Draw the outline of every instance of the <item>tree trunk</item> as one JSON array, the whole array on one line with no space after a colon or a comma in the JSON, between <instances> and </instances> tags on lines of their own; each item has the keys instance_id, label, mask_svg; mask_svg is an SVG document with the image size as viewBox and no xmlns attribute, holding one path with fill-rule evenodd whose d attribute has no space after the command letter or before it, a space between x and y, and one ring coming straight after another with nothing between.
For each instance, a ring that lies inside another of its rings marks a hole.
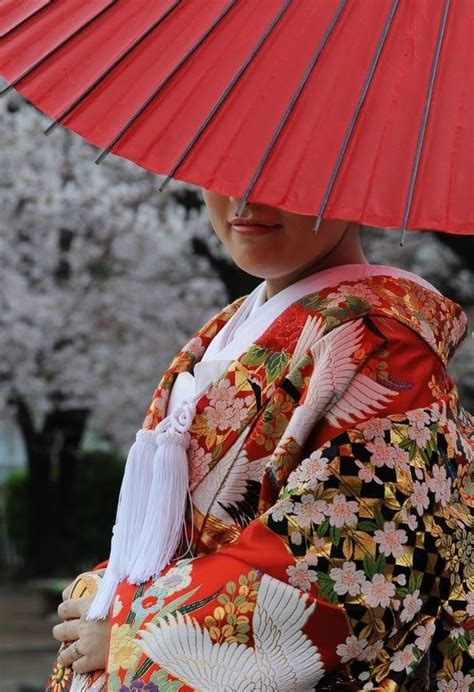
<instances>
[{"instance_id":1,"label":"tree trunk","mask_svg":"<svg viewBox=\"0 0 474 692\"><path fill-rule=\"evenodd\" d=\"M71 493L77 465L78 454L82 440L89 411L85 409L52 411L46 417L40 430L35 429L28 407L22 399L16 399L17 421L22 432L28 457L27 518L27 552L25 558L25 577L45 577L55 573L58 566L70 564L73 547L70 540L71 532Z\"/></svg>"}]
</instances>

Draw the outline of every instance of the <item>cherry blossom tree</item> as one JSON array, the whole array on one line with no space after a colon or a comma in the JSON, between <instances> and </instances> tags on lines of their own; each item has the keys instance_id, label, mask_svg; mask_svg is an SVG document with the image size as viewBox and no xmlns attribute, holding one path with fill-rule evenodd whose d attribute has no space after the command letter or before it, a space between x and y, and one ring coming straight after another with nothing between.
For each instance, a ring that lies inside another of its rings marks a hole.
<instances>
[{"instance_id":1,"label":"cherry blossom tree","mask_svg":"<svg viewBox=\"0 0 474 692\"><path fill-rule=\"evenodd\" d=\"M189 187L174 181L161 196L157 191L159 178L126 161L112 156L101 166L93 165L95 150L68 131L60 128L47 138L42 132L49 121L14 93L0 103L0 204L2 209L0 237L0 414L17 422L26 445L30 483L30 515L35 537L42 534L42 547L33 539L29 558L40 573L50 569L52 542L58 539L54 526L67 527L67 511L58 523L58 507L67 507L77 453L86 438L126 452L141 422L157 382L175 352L201 324L227 302L227 290L206 255L194 253L193 236L203 243L212 236L198 190L191 191L200 202L188 210L180 198ZM51 478L56 465L59 481L53 497Z\"/></svg>"}]
</instances>

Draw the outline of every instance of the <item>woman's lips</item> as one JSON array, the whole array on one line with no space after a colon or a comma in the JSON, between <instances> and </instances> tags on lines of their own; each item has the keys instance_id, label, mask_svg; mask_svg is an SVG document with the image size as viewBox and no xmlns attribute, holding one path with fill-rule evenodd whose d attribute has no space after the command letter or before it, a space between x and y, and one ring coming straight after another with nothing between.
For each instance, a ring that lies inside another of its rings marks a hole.
<instances>
[{"instance_id":1,"label":"woman's lips","mask_svg":"<svg viewBox=\"0 0 474 692\"><path fill-rule=\"evenodd\" d=\"M232 230L243 235L263 235L271 233L280 228L280 224L271 225L251 224L253 225L243 224L232 224L231 227Z\"/></svg>"}]
</instances>

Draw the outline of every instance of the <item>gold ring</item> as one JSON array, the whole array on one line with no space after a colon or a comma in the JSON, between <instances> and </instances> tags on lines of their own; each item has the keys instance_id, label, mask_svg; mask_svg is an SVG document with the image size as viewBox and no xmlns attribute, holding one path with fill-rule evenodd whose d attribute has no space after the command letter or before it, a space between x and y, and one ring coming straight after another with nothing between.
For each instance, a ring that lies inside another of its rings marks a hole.
<instances>
[{"instance_id":1,"label":"gold ring","mask_svg":"<svg viewBox=\"0 0 474 692\"><path fill-rule=\"evenodd\" d=\"M77 660L79 658L84 654L81 654L78 650L77 645L77 641L76 641L72 644L71 648L72 652Z\"/></svg>"}]
</instances>

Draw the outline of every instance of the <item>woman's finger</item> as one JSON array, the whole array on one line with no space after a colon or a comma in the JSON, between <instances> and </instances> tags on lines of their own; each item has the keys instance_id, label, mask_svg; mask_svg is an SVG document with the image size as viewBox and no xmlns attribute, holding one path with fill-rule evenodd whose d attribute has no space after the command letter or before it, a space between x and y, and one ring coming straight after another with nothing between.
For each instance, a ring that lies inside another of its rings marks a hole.
<instances>
[{"instance_id":1,"label":"woman's finger","mask_svg":"<svg viewBox=\"0 0 474 692\"><path fill-rule=\"evenodd\" d=\"M62 592L62 600L64 601L68 599L69 599L72 589L77 578L76 578L68 584Z\"/></svg>"},{"instance_id":2,"label":"woman's finger","mask_svg":"<svg viewBox=\"0 0 474 692\"><path fill-rule=\"evenodd\" d=\"M61 642L67 642L74 641L79 638L80 634L80 629L81 619L76 619L74 620L69 620L54 626L53 629L53 637L57 640Z\"/></svg>"},{"instance_id":3,"label":"woman's finger","mask_svg":"<svg viewBox=\"0 0 474 692\"><path fill-rule=\"evenodd\" d=\"M93 599L93 596L78 598L68 599L59 605L57 611L59 617L63 620L68 620L81 617L85 615Z\"/></svg>"},{"instance_id":4,"label":"woman's finger","mask_svg":"<svg viewBox=\"0 0 474 692\"><path fill-rule=\"evenodd\" d=\"M90 657L86 656L82 656L77 659L72 663L72 667L74 671L79 674L94 672L98 667L91 663Z\"/></svg>"},{"instance_id":5,"label":"woman's finger","mask_svg":"<svg viewBox=\"0 0 474 692\"><path fill-rule=\"evenodd\" d=\"M62 650L58 656L58 663L62 666L72 666L75 661L79 660L82 656L79 647L79 641L77 640Z\"/></svg>"}]
</instances>

